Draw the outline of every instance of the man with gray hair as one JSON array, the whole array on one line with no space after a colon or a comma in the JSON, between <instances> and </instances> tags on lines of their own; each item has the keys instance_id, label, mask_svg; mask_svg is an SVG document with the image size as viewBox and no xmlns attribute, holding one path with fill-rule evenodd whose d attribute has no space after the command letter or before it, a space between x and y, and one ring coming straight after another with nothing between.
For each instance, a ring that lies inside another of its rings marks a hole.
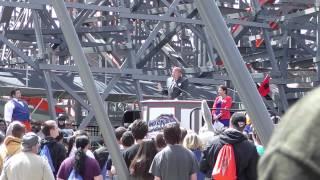
<instances>
[{"instance_id":1,"label":"man with gray hair","mask_svg":"<svg viewBox=\"0 0 320 180\"><path fill-rule=\"evenodd\" d=\"M5 162L3 170L1 174L0 180L20 180L24 179L41 180L54 180L54 177L48 163L44 159L37 155L40 144L40 139L35 133L31 132L24 135L22 139L22 152L19 153L11 157Z\"/></svg>"}]
</instances>

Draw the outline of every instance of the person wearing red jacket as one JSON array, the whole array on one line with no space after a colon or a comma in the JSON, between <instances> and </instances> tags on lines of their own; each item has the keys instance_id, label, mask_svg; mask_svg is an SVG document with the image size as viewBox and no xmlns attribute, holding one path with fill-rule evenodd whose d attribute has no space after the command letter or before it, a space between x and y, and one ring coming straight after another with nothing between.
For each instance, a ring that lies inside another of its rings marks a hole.
<instances>
[{"instance_id":1,"label":"person wearing red jacket","mask_svg":"<svg viewBox=\"0 0 320 180\"><path fill-rule=\"evenodd\" d=\"M214 103L212 112L213 118L214 121L218 120L222 123L223 123L225 127L229 127L230 115L230 109L232 105L232 98L229 96L227 96L227 87L222 85L218 87L218 95L215 100Z\"/></svg>"}]
</instances>

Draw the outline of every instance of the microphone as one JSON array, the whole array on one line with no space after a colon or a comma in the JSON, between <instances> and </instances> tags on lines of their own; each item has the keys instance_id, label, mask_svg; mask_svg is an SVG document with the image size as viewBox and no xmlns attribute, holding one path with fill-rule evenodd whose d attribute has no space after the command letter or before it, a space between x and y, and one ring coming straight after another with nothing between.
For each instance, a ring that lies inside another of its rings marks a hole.
<instances>
[{"instance_id":1,"label":"microphone","mask_svg":"<svg viewBox=\"0 0 320 180\"><path fill-rule=\"evenodd\" d=\"M181 85L187 81L189 80L186 78L185 79L178 83L175 81L174 84L173 88L176 88L181 91L179 95L180 96L182 91L183 92L186 94L190 97L194 99L198 99L196 98L195 97L191 95L192 94L187 91L179 87L179 83Z\"/></svg>"},{"instance_id":2,"label":"microphone","mask_svg":"<svg viewBox=\"0 0 320 180\"><path fill-rule=\"evenodd\" d=\"M185 90L181 89L179 86L175 86L176 88L185 93L189 96L193 98L194 99L198 99L194 97L190 94L190 93Z\"/></svg>"}]
</instances>

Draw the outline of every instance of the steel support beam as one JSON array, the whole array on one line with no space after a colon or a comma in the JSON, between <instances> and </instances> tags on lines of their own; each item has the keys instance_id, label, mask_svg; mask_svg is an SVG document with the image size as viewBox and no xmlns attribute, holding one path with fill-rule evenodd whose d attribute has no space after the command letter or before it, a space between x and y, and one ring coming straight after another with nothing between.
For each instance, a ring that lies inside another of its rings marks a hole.
<instances>
[{"instance_id":1,"label":"steel support beam","mask_svg":"<svg viewBox=\"0 0 320 180\"><path fill-rule=\"evenodd\" d=\"M152 41L156 38L156 36L159 32L159 31L162 27L164 24L164 22L159 22L154 28L152 32L150 33L148 37L142 45L136 54L137 59L139 59L150 45ZM181 0L175 0L171 5L168 10L164 15L165 16L169 17L174 11L176 6L177 6L180 1Z\"/></svg>"},{"instance_id":2,"label":"steel support beam","mask_svg":"<svg viewBox=\"0 0 320 180\"><path fill-rule=\"evenodd\" d=\"M115 78L114 76L108 84L107 87L104 91L101 98L102 98L103 101L108 97L111 91L119 80L120 80L120 76L115 76ZM80 131L81 130L83 130L87 127L94 116L95 115L93 110L91 109L90 108L89 112L85 118L84 118L79 126Z\"/></svg>"},{"instance_id":3,"label":"steel support beam","mask_svg":"<svg viewBox=\"0 0 320 180\"><path fill-rule=\"evenodd\" d=\"M278 63L275 57L275 54L272 47L270 37L268 30L264 29L262 30L263 32L264 38L267 50L268 53L270 57L269 58L272 66L271 75L271 76L280 77L281 75L281 73L279 69ZM278 86L277 84L279 91L279 96L281 101L282 107L284 111L287 110L288 106L288 103L285 91L285 85L279 84Z\"/></svg>"},{"instance_id":4,"label":"steel support beam","mask_svg":"<svg viewBox=\"0 0 320 180\"><path fill-rule=\"evenodd\" d=\"M281 74L277 60L276 60L274 51L271 44L271 40L270 38L269 31L265 29L262 29L265 42L267 50L270 56L270 60L272 67L272 74L273 74L277 77L281 76ZM279 94L283 111L285 111L288 107L288 102L287 97L285 91L285 85L281 84L276 85L278 86ZM253 0L252 2L255 8L256 12L260 11L261 9L261 7L258 1L257 0Z\"/></svg>"},{"instance_id":5,"label":"steel support beam","mask_svg":"<svg viewBox=\"0 0 320 180\"><path fill-rule=\"evenodd\" d=\"M43 33L42 35L41 25L39 20L40 16L39 18L37 11L36 10L32 10L32 14L34 25L34 30L36 37L37 44L38 48L38 55L40 59L44 59L45 55L45 47L43 39Z\"/></svg>"},{"instance_id":6,"label":"steel support beam","mask_svg":"<svg viewBox=\"0 0 320 180\"><path fill-rule=\"evenodd\" d=\"M238 91L241 100L247 109L249 114L263 144L266 145L270 138L273 130L273 125L265 105L260 95L257 90L256 86L245 65L242 57L234 41L218 8L215 2L211 0L202 0L196 2L200 16L204 22L208 30L209 36L216 44L216 48L219 54L222 58L225 66L233 83Z\"/></svg>"},{"instance_id":7,"label":"steel support beam","mask_svg":"<svg viewBox=\"0 0 320 180\"><path fill-rule=\"evenodd\" d=\"M41 25L39 20L40 18L37 13L36 10L32 10L34 25L36 37L38 48L38 53L40 60L44 60L45 56L45 48L43 40L43 38L41 30ZM47 97L49 109L49 112L51 119L56 120L55 102L53 96L52 88L51 83L51 79L50 75L48 71L43 71L44 76L45 78L47 93Z\"/></svg>"},{"instance_id":8,"label":"steel support beam","mask_svg":"<svg viewBox=\"0 0 320 180\"><path fill-rule=\"evenodd\" d=\"M100 11L113 12L118 12L129 13L130 11L130 9L128 8L110 7L106 6L101 6L93 4L79 3L75 3L65 2L66 7L69 8L83 9L88 10ZM51 4L53 5L53 1L55 0L43 0L36 2L42 5L46 5Z\"/></svg>"},{"instance_id":9,"label":"steel support beam","mask_svg":"<svg viewBox=\"0 0 320 180\"><path fill-rule=\"evenodd\" d=\"M18 48L6 38L1 34L0 35L0 41L1 41L14 52L20 57L34 69L37 70L39 70L38 65L30 58L25 54Z\"/></svg>"},{"instance_id":10,"label":"steel support beam","mask_svg":"<svg viewBox=\"0 0 320 180\"><path fill-rule=\"evenodd\" d=\"M45 81L46 81L47 97L49 108L49 113L52 120L56 120L56 119L55 102L53 96L53 90L51 84L51 77L49 72L47 71L42 72L44 73Z\"/></svg>"},{"instance_id":11,"label":"steel support beam","mask_svg":"<svg viewBox=\"0 0 320 180\"><path fill-rule=\"evenodd\" d=\"M305 44L304 40L297 35L293 35L290 37L292 37L298 42L298 46L305 50L305 51L313 56L316 56L316 52L308 46Z\"/></svg>"},{"instance_id":12,"label":"steel support beam","mask_svg":"<svg viewBox=\"0 0 320 180\"><path fill-rule=\"evenodd\" d=\"M75 93L73 89L72 89L59 77L55 74L51 72L50 71L50 76L64 89L66 90L68 94L69 94L82 105L85 109L89 110L90 108L90 107L83 99L83 98L76 93Z\"/></svg>"},{"instance_id":13,"label":"steel support beam","mask_svg":"<svg viewBox=\"0 0 320 180\"><path fill-rule=\"evenodd\" d=\"M317 23L316 40L317 49L316 52L316 57L314 58L314 62L316 67L318 80L315 82L314 83L314 87L319 86L320 84L320 10L319 12L320 4L320 0L316 0L315 7L316 5L317 13L316 17L317 19Z\"/></svg>"},{"instance_id":14,"label":"steel support beam","mask_svg":"<svg viewBox=\"0 0 320 180\"><path fill-rule=\"evenodd\" d=\"M0 6L9 7L14 7L14 8L18 7L23 8L36 9L40 10L42 9L42 5L38 4L26 3L19 2L5 1L0 1Z\"/></svg>"},{"instance_id":15,"label":"steel support beam","mask_svg":"<svg viewBox=\"0 0 320 180\"><path fill-rule=\"evenodd\" d=\"M128 69L108 68L104 68L92 67L90 69L92 73L98 73L117 74L121 74L119 75L126 74L134 74L143 75L143 74L142 70L138 69ZM43 70L61 71L72 72L79 72L79 68L78 70L77 66L59 65L49 64L39 64L39 68Z\"/></svg>"},{"instance_id":16,"label":"steel support beam","mask_svg":"<svg viewBox=\"0 0 320 180\"><path fill-rule=\"evenodd\" d=\"M118 145L116 142L116 138L110 121L107 112L104 110L102 101L99 95L95 86L93 77L88 65L86 57L83 51L78 38L76 32L63 0L53 0L53 6L56 12L57 16L60 21L62 30L66 40L68 46L71 53L75 60L75 61L78 66L81 79L87 92L88 98L92 106L105 143L107 146L115 165L119 179L128 180L129 178L129 173L124 161Z\"/></svg>"},{"instance_id":17,"label":"steel support beam","mask_svg":"<svg viewBox=\"0 0 320 180\"><path fill-rule=\"evenodd\" d=\"M12 43L7 40L4 36L0 34L0 41L1 41L5 44L15 53L20 57L35 70L41 75L43 74L39 68L38 64L35 63L34 60L26 55L18 48ZM90 109L89 105L84 102L82 98L78 95L60 78L55 74L51 73L50 76L63 88L75 99L85 108L88 109Z\"/></svg>"},{"instance_id":18,"label":"steel support beam","mask_svg":"<svg viewBox=\"0 0 320 180\"><path fill-rule=\"evenodd\" d=\"M120 74L116 74L118 75L114 76L108 84L106 89L104 91L101 96L102 100L103 100L107 99L111 91L119 80L120 80ZM95 115L93 110L91 108L88 114L85 118L81 123L79 127L79 129L83 129L88 126L88 125L94 116ZM120 69L120 70L124 70L126 69L128 64L128 60L126 60L122 65Z\"/></svg>"},{"instance_id":19,"label":"steel support beam","mask_svg":"<svg viewBox=\"0 0 320 180\"><path fill-rule=\"evenodd\" d=\"M280 72L277 61L275 55L274 51L271 44L270 34L269 34L268 30L264 29L262 29L264 39L267 51L269 55L269 57L272 67L272 75L276 76L277 77L281 75Z\"/></svg>"},{"instance_id":20,"label":"steel support beam","mask_svg":"<svg viewBox=\"0 0 320 180\"><path fill-rule=\"evenodd\" d=\"M96 28L88 27L84 27L78 28L77 27L76 32L81 34L88 33L106 33L117 32L121 32L126 31L127 28L122 26L116 26L118 27L112 26L102 26L100 27L94 27ZM26 28L22 30L9 30L5 32L8 34L17 34L30 35L34 35L34 30L30 28ZM63 32L59 29L55 29L45 28L47 29L42 29L42 34L45 35L61 35L62 33Z\"/></svg>"},{"instance_id":21,"label":"steel support beam","mask_svg":"<svg viewBox=\"0 0 320 180\"><path fill-rule=\"evenodd\" d=\"M131 68L136 69L137 57L135 56L135 52L133 48L132 36L128 30L126 32L127 40L129 41L127 42L129 49L129 55L127 59L128 63L128 67ZM137 98L138 100L139 107L142 111L141 101L143 101L143 96L141 87L140 82L141 81L137 80L138 79L134 80L134 84L136 91ZM125 26L129 24L129 20L127 19L121 19L121 21L120 23ZM120 0L120 6L124 7L126 6L124 0ZM122 14L121 12L120 15Z\"/></svg>"},{"instance_id":22,"label":"steel support beam","mask_svg":"<svg viewBox=\"0 0 320 180\"><path fill-rule=\"evenodd\" d=\"M191 19L180 17L178 17L162 16L155 15L139 14L123 13L119 16L122 18L131 18L147 20L153 20L169 22L183 23L190 24L196 24L203 25L203 22L201 20Z\"/></svg>"},{"instance_id":23,"label":"steel support beam","mask_svg":"<svg viewBox=\"0 0 320 180\"><path fill-rule=\"evenodd\" d=\"M97 11L86 10L82 10L79 15L79 17L78 15L74 21L74 25L75 29L76 29L82 25L82 24L85 20L86 19L91 16L93 16L96 12ZM101 5L100 3L106 2L104 1L106 0L97 0L93 3L91 4L96 5L102 6Z\"/></svg>"}]
</instances>

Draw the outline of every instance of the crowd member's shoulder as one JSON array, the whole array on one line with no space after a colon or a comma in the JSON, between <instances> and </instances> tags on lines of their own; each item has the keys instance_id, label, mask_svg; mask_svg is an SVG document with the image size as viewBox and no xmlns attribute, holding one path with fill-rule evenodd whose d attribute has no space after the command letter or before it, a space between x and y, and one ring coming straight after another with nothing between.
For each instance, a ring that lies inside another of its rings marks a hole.
<instances>
[{"instance_id":1,"label":"crowd member's shoulder","mask_svg":"<svg viewBox=\"0 0 320 180\"><path fill-rule=\"evenodd\" d=\"M140 146L140 144L135 144L133 145L126 150L127 153L130 153L138 150Z\"/></svg>"},{"instance_id":2,"label":"crowd member's shoulder","mask_svg":"<svg viewBox=\"0 0 320 180\"><path fill-rule=\"evenodd\" d=\"M135 155L138 150L140 146L140 144L135 144L133 145L127 149L123 151L123 156L126 158L131 158L131 156L135 156Z\"/></svg>"},{"instance_id":3,"label":"crowd member's shoulder","mask_svg":"<svg viewBox=\"0 0 320 180\"><path fill-rule=\"evenodd\" d=\"M154 160L157 161L161 161L164 156L164 153L165 155L168 151L168 146L167 146L164 148L155 155Z\"/></svg>"}]
</instances>

